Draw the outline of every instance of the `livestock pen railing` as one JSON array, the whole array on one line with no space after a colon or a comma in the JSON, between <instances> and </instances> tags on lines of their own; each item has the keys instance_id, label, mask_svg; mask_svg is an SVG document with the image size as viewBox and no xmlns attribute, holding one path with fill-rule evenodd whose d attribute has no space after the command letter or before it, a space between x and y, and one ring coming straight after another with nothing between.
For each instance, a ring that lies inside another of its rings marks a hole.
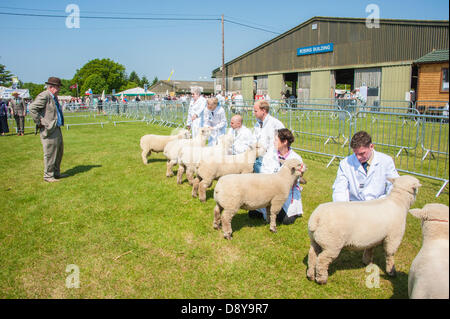
<instances>
[{"instance_id":1,"label":"livestock pen railing","mask_svg":"<svg viewBox=\"0 0 450 319\"><path fill-rule=\"evenodd\" d=\"M437 180L443 183L436 195L437 197L448 184L449 168L449 132L448 113L429 114L400 101L386 101L386 103L373 106L361 105L356 108L346 108L333 103L321 104L316 101L288 106L282 102L271 100L271 114L278 119L297 136L292 148L300 151L330 157L327 167L336 159L341 159L352 153L349 143L353 134L360 130L365 130L370 133L377 150L392 156L399 171ZM83 110L73 110L65 113L65 125L68 129L73 126L82 125L104 125L110 123L116 125L120 123L135 122L151 123L163 126L180 127L185 126L189 106L187 102L173 101L152 101L121 103L104 103L102 112L91 106ZM224 104L228 122L234 113L242 114L244 125L250 128L254 127L253 103L245 102L236 106L229 103ZM35 128L31 118L26 117L26 128ZM11 126L16 125L12 118L9 122Z\"/></svg>"}]
</instances>

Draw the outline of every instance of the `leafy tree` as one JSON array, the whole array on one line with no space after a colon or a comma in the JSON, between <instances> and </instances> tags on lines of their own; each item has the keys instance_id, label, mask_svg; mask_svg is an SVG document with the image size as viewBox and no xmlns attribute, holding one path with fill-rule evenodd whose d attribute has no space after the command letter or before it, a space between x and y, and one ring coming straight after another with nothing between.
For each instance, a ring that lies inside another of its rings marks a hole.
<instances>
[{"instance_id":1,"label":"leafy tree","mask_svg":"<svg viewBox=\"0 0 450 319\"><path fill-rule=\"evenodd\" d=\"M124 85L120 88L120 91L122 91L137 87L139 86L138 83L130 81Z\"/></svg>"},{"instance_id":2,"label":"leafy tree","mask_svg":"<svg viewBox=\"0 0 450 319\"><path fill-rule=\"evenodd\" d=\"M0 85L3 86L10 86L11 84L13 74L11 74L11 72L7 70L6 69L5 65L1 64L0 65Z\"/></svg>"},{"instance_id":3,"label":"leafy tree","mask_svg":"<svg viewBox=\"0 0 450 319\"><path fill-rule=\"evenodd\" d=\"M139 77L135 71L132 71L129 76L128 78L128 82L133 82L139 84L140 84L141 81Z\"/></svg>"},{"instance_id":4,"label":"leafy tree","mask_svg":"<svg viewBox=\"0 0 450 319\"><path fill-rule=\"evenodd\" d=\"M150 86L149 83L149 82L145 75L141 78L140 85L140 87L144 88L144 86L146 83L149 87Z\"/></svg>"},{"instance_id":5,"label":"leafy tree","mask_svg":"<svg viewBox=\"0 0 450 319\"><path fill-rule=\"evenodd\" d=\"M151 84L151 86L152 86L158 82L159 81L157 76L155 76Z\"/></svg>"},{"instance_id":6,"label":"leafy tree","mask_svg":"<svg viewBox=\"0 0 450 319\"><path fill-rule=\"evenodd\" d=\"M81 89L80 93L90 88L91 87L93 91L95 86L96 89L100 88L105 89L106 94L110 92L114 89L117 91L125 84L126 86L127 80L124 66L109 59L94 59L85 64L82 68L77 71L72 80L71 83L77 83ZM87 86L86 83L87 79L93 75L97 75L96 79L100 78L104 81L97 85L91 82Z\"/></svg>"},{"instance_id":7,"label":"leafy tree","mask_svg":"<svg viewBox=\"0 0 450 319\"><path fill-rule=\"evenodd\" d=\"M31 97L33 99L40 93L45 90L44 84L37 84L30 82L25 82L27 83L23 83L21 86L22 89L28 89Z\"/></svg>"},{"instance_id":8,"label":"leafy tree","mask_svg":"<svg viewBox=\"0 0 450 319\"><path fill-rule=\"evenodd\" d=\"M74 90L70 89L71 84L71 80L63 79L61 79L62 84L61 87L59 94L59 95L64 96L76 96L76 88L74 92Z\"/></svg>"},{"instance_id":9,"label":"leafy tree","mask_svg":"<svg viewBox=\"0 0 450 319\"><path fill-rule=\"evenodd\" d=\"M91 89L94 95L95 94L101 94L104 89L106 93L108 89L107 83L101 75L93 73L84 82L83 87L82 85L80 94L83 95L87 90Z\"/></svg>"}]
</instances>

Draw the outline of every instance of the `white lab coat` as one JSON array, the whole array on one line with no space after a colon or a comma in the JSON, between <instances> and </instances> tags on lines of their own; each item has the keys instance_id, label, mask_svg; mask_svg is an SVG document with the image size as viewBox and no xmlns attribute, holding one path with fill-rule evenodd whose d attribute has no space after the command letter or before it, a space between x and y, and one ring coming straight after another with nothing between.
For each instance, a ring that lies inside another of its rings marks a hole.
<instances>
[{"instance_id":1,"label":"white lab coat","mask_svg":"<svg viewBox=\"0 0 450 319\"><path fill-rule=\"evenodd\" d=\"M292 188L286 201L283 205L283 209L288 217L296 215L302 215L303 213L301 195L302 188L299 183L298 179ZM262 168L266 173L275 173L279 171L281 166L280 162L278 158L278 151L275 156L271 156L271 158L266 161L266 166L263 165ZM301 156L299 155L291 149L285 159L286 160L293 159L297 159L303 162ZM256 210L262 213L265 220L267 220L266 208L261 208Z\"/></svg>"},{"instance_id":2,"label":"white lab coat","mask_svg":"<svg viewBox=\"0 0 450 319\"><path fill-rule=\"evenodd\" d=\"M228 134L232 136L233 138L232 153L233 155L242 153L246 151L250 145L254 144L256 141L256 139L251 130L246 127L243 124L240 129L234 130L232 127L229 131Z\"/></svg>"},{"instance_id":3,"label":"white lab coat","mask_svg":"<svg viewBox=\"0 0 450 319\"><path fill-rule=\"evenodd\" d=\"M205 108L204 113L204 127L212 127L213 129L211 133L210 137L208 141L208 146L212 146L217 144L218 137L226 133L227 121L225 111L223 107L217 106L215 110L211 111L207 108Z\"/></svg>"},{"instance_id":4,"label":"white lab coat","mask_svg":"<svg viewBox=\"0 0 450 319\"><path fill-rule=\"evenodd\" d=\"M260 126L259 122L257 121L254 128L254 134L257 142L261 143L263 147L267 150L264 156L256 161L262 161L261 170L256 169L254 173L268 173L271 171L265 171L263 167L270 167L273 165L267 162L272 160L274 156L277 156L277 151L274 145L275 131L285 127L283 123L269 114L267 114L263 122L262 129Z\"/></svg>"},{"instance_id":5,"label":"white lab coat","mask_svg":"<svg viewBox=\"0 0 450 319\"><path fill-rule=\"evenodd\" d=\"M191 132L192 138L195 138L198 133L199 129L204 126L204 111L206 108L207 103L206 99L202 96L201 96L196 100L198 101L191 100L188 112L188 116L186 124L187 126L191 126ZM197 117L194 121L192 121L192 117L194 114L198 116Z\"/></svg>"},{"instance_id":6,"label":"white lab coat","mask_svg":"<svg viewBox=\"0 0 450 319\"><path fill-rule=\"evenodd\" d=\"M395 168L395 165L391 157L387 155L374 150L374 155L367 174L355 154L345 157L340 163L336 179L333 185L333 201L364 201L371 200L383 197L390 193L393 185L386 178L396 178L400 176Z\"/></svg>"}]
</instances>

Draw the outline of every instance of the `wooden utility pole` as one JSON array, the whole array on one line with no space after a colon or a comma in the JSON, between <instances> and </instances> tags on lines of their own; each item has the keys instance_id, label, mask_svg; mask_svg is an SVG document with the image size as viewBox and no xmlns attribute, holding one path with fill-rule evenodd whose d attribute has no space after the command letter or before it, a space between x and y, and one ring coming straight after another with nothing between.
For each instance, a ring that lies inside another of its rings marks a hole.
<instances>
[{"instance_id":1,"label":"wooden utility pole","mask_svg":"<svg viewBox=\"0 0 450 319\"><path fill-rule=\"evenodd\" d=\"M226 96L226 92L225 77L224 58L224 16L223 13L221 17L222 29L222 83L221 90L223 95Z\"/></svg>"}]
</instances>

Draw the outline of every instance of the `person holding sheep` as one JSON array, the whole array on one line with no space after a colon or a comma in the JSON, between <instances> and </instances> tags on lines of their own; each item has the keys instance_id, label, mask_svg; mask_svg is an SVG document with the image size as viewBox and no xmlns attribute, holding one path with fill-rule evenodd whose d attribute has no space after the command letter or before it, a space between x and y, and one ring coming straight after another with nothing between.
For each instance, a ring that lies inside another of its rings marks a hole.
<instances>
[{"instance_id":1,"label":"person holding sheep","mask_svg":"<svg viewBox=\"0 0 450 319\"><path fill-rule=\"evenodd\" d=\"M241 115L237 114L231 118L230 123L231 128L228 133L229 135L233 137L232 152L233 155L240 154L244 152L248 149L250 145L256 143L256 139L250 129L243 125L243 119Z\"/></svg>"},{"instance_id":2,"label":"person holding sheep","mask_svg":"<svg viewBox=\"0 0 450 319\"><path fill-rule=\"evenodd\" d=\"M208 146L216 145L218 141L218 137L225 134L227 125L226 115L223 107L218 106L218 99L215 97L207 99L207 108L204 112L204 126L211 128L211 134L208 141Z\"/></svg>"},{"instance_id":3,"label":"person holding sheep","mask_svg":"<svg viewBox=\"0 0 450 319\"><path fill-rule=\"evenodd\" d=\"M332 197L334 202L343 201L364 201L376 199L384 197L389 194L392 188L392 183L388 181L388 178L395 178L399 177L394 162L391 157L385 154L375 151L371 137L366 131L359 131L352 137L350 145L353 150L354 154L348 156L341 161L333 187L333 193Z\"/></svg>"},{"instance_id":4,"label":"person holding sheep","mask_svg":"<svg viewBox=\"0 0 450 319\"><path fill-rule=\"evenodd\" d=\"M283 123L269 114L269 103L264 100L257 100L254 105L254 114L257 121L254 128L254 132L257 143L258 142L267 150L266 154L262 157L257 158L254 165L254 173L272 173L270 163L264 163L267 161L271 161L273 157L277 152L274 147L274 141L276 133L276 130L281 129L285 127ZM262 170L262 167L268 167L267 171Z\"/></svg>"},{"instance_id":5,"label":"person holding sheep","mask_svg":"<svg viewBox=\"0 0 450 319\"><path fill-rule=\"evenodd\" d=\"M187 129L191 130L191 134L192 138L196 137L200 128L204 126L204 113L207 103L205 98L201 94L201 87L193 87L191 93L192 91L192 99L190 103L186 125Z\"/></svg>"},{"instance_id":6,"label":"person holding sheep","mask_svg":"<svg viewBox=\"0 0 450 319\"><path fill-rule=\"evenodd\" d=\"M304 165L301 156L291 149L291 145L294 141L294 137L291 131L286 128L278 129L275 136L274 145L277 151L274 155L268 156L260 170L266 173L275 173L279 171L284 161L291 159L297 159ZM301 217L303 213L302 206L301 195L302 187L300 186L299 179L293 186L286 201L277 216L276 221L286 225L294 223L297 217ZM260 218L262 217L267 220L266 208L259 208L261 209L248 211L251 218ZM303 170L307 170L305 165Z\"/></svg>"}]
</instances>

